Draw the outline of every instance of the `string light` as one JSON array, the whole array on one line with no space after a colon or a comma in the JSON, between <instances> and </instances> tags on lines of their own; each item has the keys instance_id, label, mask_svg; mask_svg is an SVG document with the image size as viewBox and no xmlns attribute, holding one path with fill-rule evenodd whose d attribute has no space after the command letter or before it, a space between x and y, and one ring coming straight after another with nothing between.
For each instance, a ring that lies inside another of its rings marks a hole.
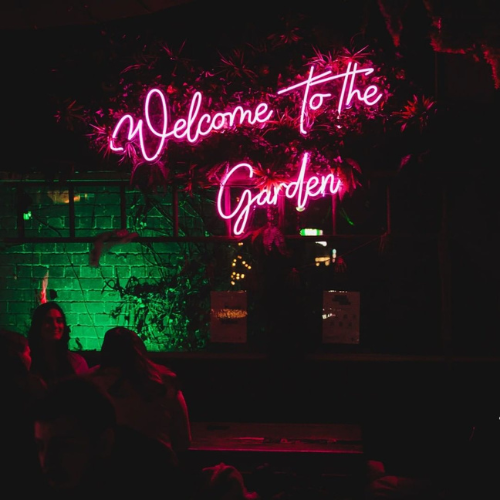
<instances>
[{"instance_id":1,"label":"string light","mask_svg":"<svg viewBox=\"0 0 500 500\"><path fill-rule=\"evenodd\" d=\"M248 261L244 260L242 254L238 254L232 261L231 266L238 269L233 269L230 276L231 282L230 280L231 286L235 286L245 279L246 271L251 270L251 265L246 262ZM239 242L238 244L239 248L243 246L243 242Z\"/></svg>"}]
</instances>

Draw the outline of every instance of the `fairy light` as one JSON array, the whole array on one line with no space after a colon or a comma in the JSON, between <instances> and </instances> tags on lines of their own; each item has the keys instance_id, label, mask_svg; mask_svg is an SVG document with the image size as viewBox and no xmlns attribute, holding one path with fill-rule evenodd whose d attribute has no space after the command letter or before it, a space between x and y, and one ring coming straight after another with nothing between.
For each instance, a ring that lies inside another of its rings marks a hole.
<instances>
[{"instance_id":1,"label":"fairy light","mask_svg":"<svg viewBox=\"0 0 500 500\"><path fill-rule=\"evenodd\" d=\"M230 280L231 286L235 286L243 281L246 277L247 271L251 270L251 265L245 260L241 254L237 254L237 256L232 260L231 265L234 269L232 271L230 276ZM241 247L243 246L243 242L239 242L237 246Z\"/></svg>"}]
</instances>

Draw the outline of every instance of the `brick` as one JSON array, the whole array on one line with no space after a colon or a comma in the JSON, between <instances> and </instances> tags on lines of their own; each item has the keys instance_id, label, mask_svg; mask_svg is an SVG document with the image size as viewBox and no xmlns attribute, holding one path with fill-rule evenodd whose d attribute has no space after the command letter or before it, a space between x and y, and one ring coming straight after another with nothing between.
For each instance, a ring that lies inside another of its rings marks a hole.
<instances>
[{"instance_id":1,"label":"brick","mask_svg":"<svg viewBox=\"0 0 500 500\"><path fill-rule=\"evenodd\" d=\"M99 269L88 266L81 266L79 269L79 274L81 278L97 278L102 279L101 277L101 273Z\"/></svg>"},{"instance_id":2,"label":"brick","mask_svg":"<svg viewBox=\"0 0 500 500\"><path fill-rule=\"evenodd\" d=\"M93 232L92 233L93 235L94 230L92 229L94 224L94 218L90 216L80 216L76 218L75 223L75 229L86 229Z\"/></svg>"},{"instance_id":3,"label":"brick","mask_svg":"<svg viewBox=\"0 0 500 500\"><path fill-rule=\"evenodd\" d=\"M96 230L100 231L104 231L109 230L112 228L112 223L111 216L96 216L95 219L95 226Z\"/></svg>"},{"instance_id":4,"label":"brick","mask_svg":"<svg viewBox=\"0 0 500 500\"><path fill-rule=\"evenodd\" d=\"M141 254L143 249L143 245L137 242L132 241L124 245L115 247L111 250L110 250L109 254Z\"/></svg>"},{"instance_id":5,"label":"brick","mask_svg":"<svg viewBox=\"0 0 500 500\"><path fill-rule=\"evenodd\" d=\"M18 313L23 314L27 314L28 312L28 307L26 302L25 302L12 301L8 303L8 311L9 313L18 314Z\"/></svg>"},{"instance_id":6,"label":"brick","mask_svg":"<svg viewBox=\"0 0 500 500\"><path fill-rule=\"evenodd\" d=\"M42 279L49 270L47 266L31 265L16 265L17 272L16 273L17 277L21 277L38 278Z\"/></svg>"},{"instance_id":7,"label":"brick","mask_svg":"<svg viewBox=\"0 0 500 500\"><path fill-rule=\"evenodd\" d=\"M52 278L61 278L65 276L65 271L66 267L64 266L51 266L48 268L49 274L49 279Z\"/></svg>"},{"instance_id":8,"label":"brick","mask_svg":"<svg viewBox=\"0 0 500 500\"><path fill-rule=\"evenodd\" d=\"M39 253L54 253L57 251L56 247L56 243L52 243L46 242L48 243L37 243L36 246L36 251Z\"/></svg>"},{"instance_id":9,"label":"brick","mask_svg":"<svg viewBox=\"0 0 500 500\"><path fill-rule=\"evenodd\" d=\"M105 313L111 315L115 310L117 308L121 305L121 301L112 302L110 301L106 301L104 304L105 307L104 308Z\"/></svg>"},{"instance_id":10,"label":"brick","mask_svg":"<svg viewBox=\"0 0 500 500\"><path fill-rule=\"evenodd\" d=\"M96 339L86 339L85 344L85 350L88 351L100 351L102 346L102 340Z\"/></svg>"},{"instance_id":11,"label":"brick","mask_svg":"<svg viewBox=\"0 0 500 500\"><path fill-rule=\"evenodd\" d=\"M104 284L102 279L101 277L98 277L94 278L81 278L78 280L79 286L80 286L85 290L101 290Z\"/></svg>"},{"instance_id":12,"label":"brick","mask_svg":"<svg viewBox=\"0 0 500 500\"><path fill-rule=\"evenodd\" d=\"M107 314L103 313L97 313L92 316L93 324L97 327L102 326L106 327L111 326L115 324L116 320L112 318Z\"/></svg>"},{"instance_id":13,"label":"brick","mask_svg":"<svg viewBox=\"0 0 500 500\"><path fill-rule=\"evenodd\" d=\"M66 263L70 263L77 266L82 265L89 265L90 254L89 252L87 253L70 253L68 258L67 256Z\"/></svg>"},{"instance_id":14,"label":"brick","mask_svg":"<svg viewBox=\"0 0 500 500\"><path fill-rule=\"evenodd\" d=\"M2 248L1 251L4 257L5 256L9 256L13 254L18 254L25 253L24 250L24 246L26 245L13 245L11 246L7 246Z\"/></svg>"},{"instance_id":15,"label":"brick","mask_svg":"<svg viewBox=\"0 0 500 500\"><path fill-rule=\"evenodd\" d=\"M106 301L111 300L111 301L115 300L116 301L119 296L118 292L114 291L110 291L109 289L106 289L101 292L96 290L84 290L84 295L86 300L93 301Z\"/></svg>"},{"instance_id":16,"label":"brick","mask_svg":"<svg viewBox=\"0 0 500 500\"><path fill-rule=\"evenodd\" d=\"M116 276L115 269L114 271L114 266L110 265L100 265L97 271L99 275L100 276L105 280L114 279Z\"/></svg>"},{"instance_id":17,"label":"brick","mask_svg":"<svg viewBox=\"0 0 500 500\"><path fill-rule=\"evenodd\" d=\"M121 227L121 216L117 215L112 217L112 228L113 230L120 229Z\"/></svg>"},{"instance_id":18,"label":"brick","mask_svg":"<svg viewBox=\"0 0 500 500\"><path fill-rule=\"evenodd\" d=\"M74 254L78 254L87 253L90 249L91 244L87 243L57 243L56 246L57 252L62 253Z\"/></svg>"},{"instance_id":19,"label":"brick","mask_svg":"<svg viewBox=\"0 0 500 500\"><path fill-rule=\"evenodd\" d=\"M49 227L59 229L66 229L67 227L65 221L66 223L66 217L62 216L58 216L60 217L50 217L47 219L47 223Z\"/></svg>"},{"instance_id":20,"label":"brick","mask_svg":"<svg viewBox=\"0 0 500 500\"><path fill-rule=\"evenodd\" d=\"M163 270L162 270L158 268L150 268L148 272L149 276L149 278L156 279L158 279L162 277Z\"/></svg>"},{"instance_id":21,"label":"brick","mask_svg":"<svg viewBox=\"0 0 500 500\"><path fill-rule=\"evenodd\" d=\"M106 204L102 204L102 209L99 211L100 215L120 215L120 197L118 193L116 194L106 194Z\"/></svg>"},{"instance_id":22,"label":"brick","mask_svg":"<svg viewBox=\"0 0 500 500\"><path fill-rule=\"evenodd\" d=\"M29 253L31 254L23 253L11 253L8 258L10 264L40 264L40 255L35 253Z\"/></svg>"},{"instance_id":23,"label":"brick","mask_svg":"<svg viewBox=\"0 0 500 500\"><path fill-rule=\"evenodd\" d=\"M55 253L46 254L42 254L41 259L42 266L43 265L67 265L68 263L68 254L61 252L62 253L57 253L53 252Z\"/></svg>"},{"instance_id":24,"label":"brick","mask_svg":"<svg viewBox=\"0 0 500 500\"><path fill-rule=\"evenodd\" d=\"M127 279L131 277L131 270L129 266L116 266L115 268L116 272L116 276L117 276L122 280Z\"/></svg>"},{"instance_id":25,"label":"brick","mask_svg":"<svg viewBox=\"0 0 500 500\"><path fill-rule=\"evenodd\" d=\"M57 301L61 303L63 302L79 300L79 299L83 300L82 294L81 290L67 290L63 289L61 290L57 290Z\"/></svg>"},{"instance_id":26,"label":"brick","mask_svg":"<svg viewBox=\"0 0 500 500\"><path fill-rule=\"evenodd\" d=\"M85 307L86 307L86 311L87 313L93 315L91 314L105 313L106 311L106 304L103 302L98 301L100 302L86 302Z\"/></svg>"},{"instance_id":27,"label":"brick","mask_svg":"<svg viewBox=\"0 0 500 500\"><path fill-rule=\"evenodd\" d=\"M75 219L82 218L91 218L93 219L96 212L97 212L98 208L91 204L87 204L81 203L83 204L78 204L78 206L75 205Z\"/></svg>"},{"instance_id":28,"label":"brick","mask_svg":"<svg viewBox=\"0 0 500 500\"><path fill-rule=\"evenodd\" d=\"M0 287L6 290L9 290L9 294L16 290L23 289L34 289L33 281L28 278L20 278L16 279L10 278L4 278L0 280Z\"/></svg>"},{"instance_id":29,"label":"brick","mask_svg":"<svg viewBox=\"0 0 500 500\"><path fill-rule=\"evenodd\" d=\"M78 286L77 280L73 280L69 278L54 278L49 280L49 288L51 288L55 290L65 290L63 289L71 290L75 290Z\"/></svg>"},{"instance_id":30,"label":"brick","mask_svg":"<svg viewBox=\"0 0 500 500\"><path fill-rule=\"evenodd\" d=\"M14 293L10 292L11 297L16 299L16 301L29 303L31 306L31 303L34 299L36 294L35 293L34 289L17 289L14 295Z\"/></svg>"},{"instance_id":31,"label":"brick","mask_svg":"<svg viewBox=\"0 0 500 500\"><path fill-rule=\"evenodd\" d=\"M88 351L100 351L102 344L102 340L94 337L92 338L78 338L83 348L83 352ZM71 350L78 351L78 345L76 341L71 340L69 345Z\"/></svg>"},{"instance_id":32,"label":"brick","mask_svg":"<svg viewBox=\"0 0 500 500\"><path fill-rule=\"evenodd\" d=\"M141 266L133 266L131 269L131 275L139 279L143 279L148 277L149 269L150 268L144 265L143 265Z\"/></svg>"}]
</instances>

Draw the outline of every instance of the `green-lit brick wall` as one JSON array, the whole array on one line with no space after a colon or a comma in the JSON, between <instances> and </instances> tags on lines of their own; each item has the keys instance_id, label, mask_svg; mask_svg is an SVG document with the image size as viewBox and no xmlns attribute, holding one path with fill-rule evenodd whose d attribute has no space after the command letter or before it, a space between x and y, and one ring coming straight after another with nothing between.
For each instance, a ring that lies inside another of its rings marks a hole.
<instances>
[{"instance_id":1,"label":"green-lit brick wall","mask_svg":"<svg viewBox=\"0 0 500 500\"><path fill-rule=\"evenodd\" d=\"M139 283L154 284L169 274L173 275L181 269L186 259L193 256L193 247L187 243L155 242L139 243L133 241L103 249L98 267L90 266L90 257L94 244L93 239L99 235L120 228L122 224L119 186L89 186L76 191L75 200L74 237L87 238L86 242L71 242L69 208L66 189L27 184L22 186L24 195L20 196L14 183L0 183L0 198L5 202L0 205L0 326L23 333L27 332L33 310L39 304L44 278L48 275L47 298L56 300L64 309L71 329L72 349L99 350L106 329L118 325L135 326L130 310L126 307L116 316L111 315L124 301L118 290L111 287L118 283L124 288L132 277ZM156 197L156 204L145 209L140 193L131 190L126 192L126 227L131 232L137 232L141 237L172 236L171 198L168 194ZM199 208L180 200L179 223L183 235L199 236L204 234L203 223L199 216ZM20 199L24 204L21 211L31 214L24 222L24 236L28 238L47 239L48 242L8 243L6 239L19 237L17 211ZM168 350L160 341L147 343L150 350ZM62 237L70 241L59 242Z\"/></svg>"},{"instance_id":2,"label":"green-lit brick wall","mask_svg":"<svg viewBox=\"0 0 500 500\"><path fill-rule=\"evenodd\" d=\"M114 280L118 277L125 283L132 275L139 279L158 277L158 271L146 258L141 244L129 243L123 246L123 250L111 250L101 258L100 268L89 267L89 255L93 244L71 243L31 243L11 247L3 250L0 283L0 326L24 333L28 328L32 311L38 304L44 276L48 274L48 294L56 292L55 300L64 308L70 326L74 347L89 350L99 349L106 330L117 324L126 324L124 318L113 318L110 313L122 302L119 293L105 286L108 280ZM158 253L164 260L177 259L175 245L164 244Z\"/></svg>"}]
</instances>

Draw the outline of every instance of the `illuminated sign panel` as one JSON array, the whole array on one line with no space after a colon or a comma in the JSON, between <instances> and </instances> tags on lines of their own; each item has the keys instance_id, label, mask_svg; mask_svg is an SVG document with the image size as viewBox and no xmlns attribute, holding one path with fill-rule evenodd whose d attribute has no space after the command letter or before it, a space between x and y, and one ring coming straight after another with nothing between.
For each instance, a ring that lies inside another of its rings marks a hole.
<instances>
[{"instance_id":1,"label":"illuminated sign panel","mask_svg":"<svg viewBox=\"0 0 500 500\"><path fill-rule=\"evenodd\" d=\"M192 96L185 116L171 120L166 96L159 88L153 88L147 94L142 118L137 119L132 114L125 114L114 127L110 140L110 149L117 153L123 153L127 142L138 144L144 162L154 163L168 147L168 141L185 142L194 145L214 132L241 127L253 127L262 129L274 119L276 112L266 100L251 106L238 105L231 109L210 111L201 92L197 91ZM236 236L245 233L252 206L277 206L279 195L295 201L298 210L304 209L310 199L338 193L341 188L341 182L332 172L322 175L308 175L307 170L309 163L309 152L303 152L296 179L261 188L257 194L248 189L244 189L235 207L228 207L223 201L225 190L235 184L236 174L240 182L242 173L247 186L251 183L255 168L249 163L240 163L233 166L229 165L220 183L217 201L218 212L221 217L232 222L232 231ZM367 106L373 106L381 100L383 94L375 84L359 88L356 84L361 76L366 77L374 72L373 68L359 68L357 63L349 62L345 72L337 74L328 71L315 75L314 65L309 68L308 76L297 84L278 90L277 96L298 92L302 93L300 104L300 133L305 136L314 124L313 116L318 110L329 105L330 100L337 98L336 108L338 116L356 101ZM334 96L330 91L331 81L340 86L340 96Z\"/></svg>"}]
</instances>

